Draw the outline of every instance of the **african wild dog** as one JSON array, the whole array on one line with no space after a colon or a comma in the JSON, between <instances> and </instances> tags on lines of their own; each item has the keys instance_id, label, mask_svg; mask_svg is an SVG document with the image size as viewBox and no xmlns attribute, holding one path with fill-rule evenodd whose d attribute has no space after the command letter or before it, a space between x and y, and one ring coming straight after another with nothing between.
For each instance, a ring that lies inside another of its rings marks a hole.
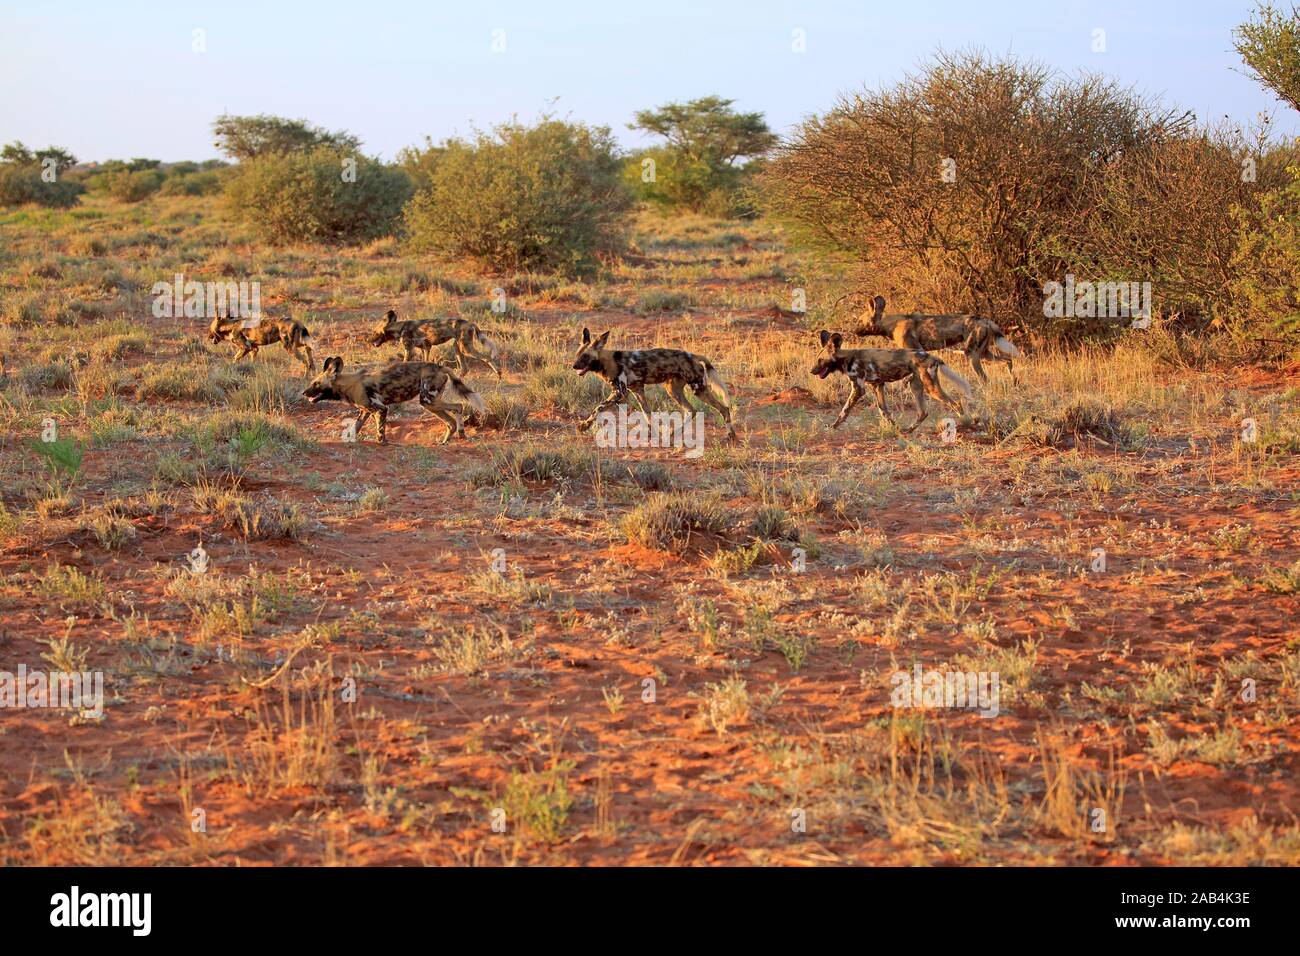
<instances>
[{"instance_id":1,"label":"african wild dog","mask_svg":"<svg viewBox=\"0 0 1300 956\"><path fill-rule=\"evenodd\" d=\"M969 384L938 358L924 351L904 349L871 349L841 350L842 335L822 330L819 335L824 350L811 372L824 380L832 372L844 373L852 383L850 395L831 427L838 428L865 393L864 386L870 385L874 391L883 418L893 423L888 413L883 387L885 383L908 379L915 399L918 418L905 432L912 432L927 416L923 395L927 394L949 407L959 411L961 407L944 393L939 382L939 376L945 377L957 387L965 397L970 398L972 394Z\"/></svg>"},{"instance_id":2,"label":"african wild dog","mask_svg":"<svg viewBox=\"0 0 1300 956\"><path fill-rule=\"evenodd\" d=\"M872 300L873 310L870 314L863 313L855 330L856 335L877 335L892 339L897 347L916 350L933 350L945 348L960 348L970 360L973 369L983 383L989 381L981 366L981 360L1001 361L1007 364L1013 382L1017 382L1012 361L1020 352L1006 337L999 326L992 320L971 314L883 314L886 302L883 296L878 295Z\"/></svg>"},{"instance_id":3,"label":"african wild dog","mask_svg":"<svg viewBox=\"0 0 1300 956\"><path fill-rule=\"evenodd\" d=\"M325 359L322 372L304 389L303 397L314 403L324 400L348 402L360 409L356 422L358 434L371 415L376 413L379 444L385 443L387 414L391 406L415 399L428 411L447 425L447 432L442 441L446 444L454 434L463 436L461 405L467 404L481 415L487 410L482 398L448 369L436 363L422 362L395 363L377 370L364 367L344 373L341 357Z\"/></svg>"},{"instance_id":4,"label":"african wild dog","mask_svg":"<svg viewBox=\"0 0 1300 956\"><path fill-rule=\"evenodd\" d=\"M286 350L305 365L309 371L314 371L315 367L310 333L303 324L294 320L273 318L245 319L215 317L209 327L209 340L215 344L225 341L232 341L241 347L236 362L246 355L256 356L259 347L281 342Z\"/></svg>"},{"instance_id":5,"label":"african wild dog","mask_svg":"<svg viewBox=\"0 0 1300 956\"><path fill-rule=\"evenodd\" d=\"M396 341L402 345L405 362L414 361L416 348L421 350L427 362L433 347L452 341L458 369L464 371L464 359L473 358L488 366L501 378L499 346L473 323L459 318L453 318L399 321L395 310L389 310L383 321L374 327L370 345L377 346Z\"/></svg>"},{"instance_id":6,"label":"african wild dog","mask_svg":"<svg viewBox=\"0 0 1300 956\"><path fill-rule=\"evenodd\" d=\"M718 412L726 425L729 437L736 438L731 402L724 382L708 359L682 350L662 348L631 350L609 350L604 348L610 334L609 330L593 340L588 329L583 328L582 344L572 367L582 375L592 370L610 384L612 391L579 426L580 431L589 428L603 411L625 403L630 390L645 416L650 416L643 391L647 385L662 384L687 415L695 412L683 389L688 385L695 396Z\"/></svg>"}]
</instances>

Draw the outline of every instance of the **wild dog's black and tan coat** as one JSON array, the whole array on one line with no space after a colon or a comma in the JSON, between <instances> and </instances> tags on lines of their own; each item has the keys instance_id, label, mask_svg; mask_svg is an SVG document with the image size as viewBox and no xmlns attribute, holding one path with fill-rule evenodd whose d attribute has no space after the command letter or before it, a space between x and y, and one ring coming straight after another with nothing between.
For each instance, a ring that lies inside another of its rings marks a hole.
<instances>
[{"instance_id":1,"label":"wild dog's black and tan coat","mask_svg":"<svg viewBox=\"0 0 1300 956\"><path fill-rule=\"evenodd\" d=\"M892 339L897 347L915 350L933 350L945 348L959 348L966 354L975 372L983 383L989 381L981 366L982 360L1006 362L1013 381L1015 377L1012 359L1020 355L1019 350L1007 338L999 326L990 319L971 314L885 314L886 299L878 294L872 301L872 311L861 315L854 330L857 335L877 335Z\"/></svg>"},{"instance_id":2,"label":"wild dog's black and tan coat","mask_svg":"<svg viewBox=\"0 0 1300 956\"><path fill-rule=\"evenodd\" d=\"M499 346L473 323L459 318L451 318L416 320L399 320L395 310L389 310L383 321L374 327L370 345L377 346L396 341L402 345L404 361L413 362L417 348L423 353L424 360L428 361L433 347L452 341L458 369L464 370L466 359L472 358L488 366L501 378Z\"/></svg>"},{"instance_id":3,"label":"wild dog's black and tan coat","mask_svg":"<svg viewBox=\"0 0 1300 956\"><path fill-rule=\"evenodd\" d=\"M323 362L322 371L304 390L303 396L314 403L324 400L348 402L360 409L356 422L357 436L372 413L377 416L378 442L385 443L387 413L392 406L415 399L428 411L447 425L447 432L441 442L445 444L454 435L463 435L461 408L467 404L480 414L485 414L485 405L481 397L448 369L436 363L424 362L401 362L377 369L363 367L344 372L341 357L330 357Z\"/></svg>"},{"instance_id":4,"label":"wild dog's black and tan coat","mask_svg":"<svg viewBox=\"0 0 1300 956\"><path fill-rule=\"evenodd\" d=\"M232 341L241 347L236 362L248 354L255 358L259 347L281 342L286 350L305 365L309 371L314 371L315 367L310 333L303 324L295 320L267 317L256 319L224 318L216 317L209 326L209 339L214 345L224 341Z\"/></svg>"},{"instance_id":5,"label":"wild dog's black and tan coat","mask_svg":"<svg viewBox=\"0 0 1300 956\"><path fill-rule=\"evenodd\" d=\"M612 350L604 348L611 332L607 331L593 340L588 329L583 328L582 343L572 368L582 375L593 371L611 385L612 391L580 425L580 429L589 428L603 411L626 403L629 392L634 396L643 413L649 415L644 393L646 385L663 384L674 400L688 415L696 412L683 390L689 386L694 395L719 413L731 437L736 437L731 402L724 382L709 359L683 350L663 348L628 350Z\"/></svg>"},{"instance_id":6,"label":"wild dog's black and tan coat","mask_svg":"<svg viewBox=\"0 0 1300 956\"><path fill-rule=\"evenodd\" d=\"M956 411L961 407L943 391L939 381L940 376L947 378L968 398L972 395L969 385L937 357L921 350L899 349L841 349L843 335L822 330L819 335L823 350L811 372L824 380L831 373L844 373L851 383L850 395L831 427L838 428L865 394L865 387L869 385L873 390L883 418L893 422L888 413L883 387L886 383L908 379L914 396L918 417L914 423L903 431L912 432L927 416L924 400L925 393Z\"/></svg>"}]
</instances>

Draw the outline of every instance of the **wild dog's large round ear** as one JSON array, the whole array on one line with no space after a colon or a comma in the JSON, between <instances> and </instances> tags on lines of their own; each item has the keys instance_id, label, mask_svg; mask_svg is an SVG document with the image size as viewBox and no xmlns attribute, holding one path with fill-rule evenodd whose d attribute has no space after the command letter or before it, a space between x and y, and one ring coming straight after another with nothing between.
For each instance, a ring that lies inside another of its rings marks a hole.
<instances>
[{"instance_id":1,"label":"wild dog's large round ear","mask_svg":"<svg viewBox=\"0 0 1300 956\"><path fill-rule=\"evenodd\" d=\"M397 320L397 313L391 309L386 312L385 319L391 322Z\"/></svg>"},{"instance_id":2,"label":"wild dog's large round ear","mask_svg":"<svg viewBox=\"0 0 1300 956\"><path fill-rule=\"evenodd\" d=\"M825 347L830 338L830 333L826 330L821 330L819 333L820 344Z\"/></svg>"},{"instance_id":3,"label":"wild dog's large round ear","mask_svg":"<svg viewBox=\"0 0 1300 956\"><path fill-rule=\"evenodd\" d=\"M589 344L591 340L590 332L588 328L584 327L582 331L582 343L584 346Z\"/></svg>"},{"instance_id":4,"label":"wild dog's large round ear","mask_svg":"<svg viewBox=\"0 0 1300 956\"><path fill-rule=\"evenodd\" d=\"M886 301L883 295L876 295L873 300L874 310L877 315L883 314L886 305Z\"/></svg>"},{"instance_id":5,"label":"wild dog's large round ear","mask_svg":"<svg viewBox=\"0 0 1300 956\"><path fill-rule=\"evenodd\" d=\"M608 330L603 333L595 340L594 347L598 349L604 346L610 335L610 330Z\"/></svg>"},{"instance_id":6,"label":"wild dog's large round ear","mask_svg":"<svg viewBox=\"0 0 1300 956\"><path fill-rule=\"evenodd\" d=\"M328 357L323 364L323 371L336 374L341 370L343 363L341 357Z\"/></svg>"},{"instance_id":7,"label":"wild dog's large round ear","mask_svg":"<svg viewBox=\"0 0 1300 956\"><path fill-rule=\"evenodd\" d=\"M831 335L830 340L834 349L837 351L840 349L843 339L842 334L838 332Z\"/></svg>"}]
</instances>

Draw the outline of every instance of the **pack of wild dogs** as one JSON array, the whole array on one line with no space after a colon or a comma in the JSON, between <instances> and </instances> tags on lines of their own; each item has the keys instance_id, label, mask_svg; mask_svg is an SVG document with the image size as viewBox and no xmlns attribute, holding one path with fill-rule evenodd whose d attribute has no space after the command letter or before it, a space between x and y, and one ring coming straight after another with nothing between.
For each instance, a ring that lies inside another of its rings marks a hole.
<instances>
[{"instance_id":1,"label":"pack of wild dogs","mask_svg":"<svg viewBox=\"0 0 1300 956\"><path fill-rule=\"evenodd\" d=\"M388 410L413 399L448 428L442 442L464 435L464 423L487 413L484 399L459 376L473 359L501 377L501 347L472 322L458 318L402 320L390 309L368 340L373 347L393 343L402 347L403 361L380 366L362 365L346 369L340 356L325 358L317 375L310 330L293 319L213 319L208 331L211 343L231 342L239 348L236 358L255 357L260 347L280 343L314 375L302 393L309 402L339 401L357 408L356 435L373 415L380 443L385 443ZM854 335L891 338L893 348L844 348L844 334L822 330L818 334L821 350L810 373L824 379L834 373L847 377L851 393L830 427L838 428L871 387L882 419L891 422L883 386L905 381L913 392L917 418L903 432L911 432L927 418L926 396L958 412L962 405L942 388L945 380L965 399L974 396L970 384L932 352L942 349L961 350L983 384L988 382L982 361L1006 362L1014 383L1013 359L1021 354L993 320L972 314L885 314L885 297L877 295L855 323ZM577 427L588 430L601 415L633 399L648 418L645 387L660 384L687 415L696 413L685 390L719 414L731 440L735 438L735 408L722 377L708 357L672 348L609 349L610 331L595 337L584 327L572 369L582 375L593 372L610 386L610 392ZM456 371L430 359L433 347L451 343Z\"/></svg>"}]
</instances>

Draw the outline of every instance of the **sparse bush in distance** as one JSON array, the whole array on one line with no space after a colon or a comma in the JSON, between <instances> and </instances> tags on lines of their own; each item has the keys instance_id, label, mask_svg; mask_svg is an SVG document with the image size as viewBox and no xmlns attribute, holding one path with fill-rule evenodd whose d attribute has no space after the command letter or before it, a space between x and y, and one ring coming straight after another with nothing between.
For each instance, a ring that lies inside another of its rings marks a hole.
<instances>
[{"instance_id":1,"label":"sparse bush in distance","mask_svg":"<svg viewBox=\"0 0 1300 956\"><path fill-rule=\"evenodd\" d=\"M84 190L83 185L65 178L65 174L76 162L76 158L65 150L52 146L42 150L31 151L18 140L0 149L0 206L22 205L29 203L55 208L67 208L76 204Z\"/></svg>"},{"instance_id":2,"label":"sparse bush in distance","mask_svg":"<svg viewBox=\"0 0 1300 956\"><path fill-rule=\"evenodd\" d=\"M399 168L383 164L379 160L329 147L319 147L309 151L263 155L243 162L229 175L224 196L228 208L237 216L250 223L263 240L272 243L311 241L354 243L369 241L391 233L399 222L402 209L411 194L410 178ZM344 178L348 160L355 161L355 177Z\"/></svg>"},{"instance_id":3,"label":"sparse bush in distance","mask_svg":"<svg viewBox=\"0 0 1300 956\"><path fill-rule=\"evenodd\" d=\"M166 177L161 171L155 168L134 171L123 169L108 174L105 178L105 186L108 194L119 201L132 203L142 201L160 190Z\"/></svg>"},{"instance_id":4,"label":"sparse bush in distance","mask_svg":"<svg viewBox=\"0 0 1300 956\"><path fill-rule=\"evenodd\" d=\"M222 187L221 179L218 173L213 171L207 171L169 175L163 183L160 192L163 196L201 196L212 195L221 191Z\"/></svg>"},{"instance_id":5,"label":"sparse bush in distance","mask_svg":"<svg viewBox=\"0 0 1300 956\"><path fill-rule=\"evenodd\" d=\"M451 139L442 144L443 153L429 171L429 187L418 192L407 208L404 220L413 250L468 257L495 271L537 270L571 272L589 271L601 255L618 251L624 244L634 200L621 179L621 164L609 129L565 122L544 117L535 125L507 122L488 132L479 132L473 140Z\"/></svg>"}]
</instances>

